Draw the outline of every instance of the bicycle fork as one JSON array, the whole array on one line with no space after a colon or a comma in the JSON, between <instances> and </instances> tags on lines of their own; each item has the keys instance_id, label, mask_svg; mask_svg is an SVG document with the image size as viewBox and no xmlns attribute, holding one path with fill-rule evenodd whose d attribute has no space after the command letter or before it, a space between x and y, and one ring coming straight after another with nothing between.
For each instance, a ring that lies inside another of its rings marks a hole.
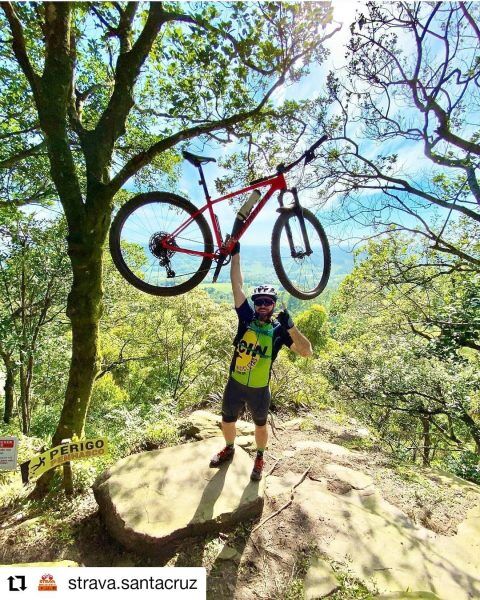
<instances>
[{"instance_id":1,"label":"bicycle fork","mask_svg":"<svg viewBox=\"0 0 480 600\"><path fill-rule=\"evenodd\" d=\"M286 221L285 225L285 229L290 248L292 258L302 258L305 256L310 256L312 252L305 224L303 213L303 209L299 201L297 188L294 187L289 190L281 191L278 201L281 207L276 212L283 213L292 212L297 216L299 222L305 249L304 251L297 251L294 245L293 237L289 221ZM294 201L293 205L288 207L284 207L283 202L283 196L285 192L289 192L292 194Z\"/></svg>"},{"instance_id":2,"label":"bicycle fork","mask_svg":"<svg viewBox=\"0 0 480 600\"><path fill-rule=\"evenodd\" d=\"M276 210L280 213L292 212L298 217L304 245L304 250L297 250L295 247L292 233L289 221L286 222L285 229L290 248L292 258L303 258L312 254L312 251L305 224L303 213L303 209L299 201L297 188L294 187L289 190L281 190L278 200L281 207ZM221 269L229 257L229 255L221 254L218 259L212 282L216 282ZM243 221L237 218L231 235L226 235L225 244L228 244L229 239L234 236L243 225ZM283 204L283 197L286 191L292 194L294 201L293 206L285 207Z\"/></svg>"}]
</instances>

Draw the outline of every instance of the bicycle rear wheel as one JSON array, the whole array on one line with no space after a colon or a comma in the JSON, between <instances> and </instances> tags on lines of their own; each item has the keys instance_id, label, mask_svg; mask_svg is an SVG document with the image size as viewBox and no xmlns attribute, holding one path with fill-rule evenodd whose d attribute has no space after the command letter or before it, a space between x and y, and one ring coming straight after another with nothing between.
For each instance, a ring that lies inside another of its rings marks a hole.
<instances>
[{"instance_id":1,"label":"bicycle rear wheel","mask_svg":"<svg viewBox=\"0 0 480 600\"><path fill-rule=\"evenodd\" d=\"M136 196L123 205L112 222L109 239L110 250L114 264L122 275L130 284L147 293L159 296L172 296L184 293L194 288L203 280L211 266L213 259L173 250L162 249L161 240L172 233L198 210L191 202L173 194L161 192L152 192ZM211 231L204 217L200 214L170 243L184 250L194 250L200 252L213 252L213 243Z\"/></svg>"},{"instance_id":2,"label":"bicycle rear wheel","mask_svg":"<svg viewBox=\"0 0 480 600\"><path fill-rule=\"evenodd\" d=\"M283 212L275 223L272 234L272 259L275 270L279 279L286 291L297 298L306 300L314 298L320 294L326 286L330 275L331 261L330 250L327 237L321 224L312 212L302 208L305 229L312 253L307 252L304 236L302 232L300 219L295 211ZM288 237L291 233L291 243Z\"/></svg>"}]
</instances>

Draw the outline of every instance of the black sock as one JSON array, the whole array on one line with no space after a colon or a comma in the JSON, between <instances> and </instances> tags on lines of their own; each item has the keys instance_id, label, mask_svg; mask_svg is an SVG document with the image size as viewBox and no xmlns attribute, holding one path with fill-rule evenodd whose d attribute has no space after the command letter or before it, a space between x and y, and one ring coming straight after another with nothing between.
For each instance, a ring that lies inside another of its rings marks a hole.
<instances>
[{"instance_id":1,"label":"black sock","mask_svg":"<svg viewBox=\"0 0 480 600\"><path fill-rule=\"evenodd\" d=\"M257 458L259 458L263 459L264 450L257 449Z\"/></svg>"}]
</instances>

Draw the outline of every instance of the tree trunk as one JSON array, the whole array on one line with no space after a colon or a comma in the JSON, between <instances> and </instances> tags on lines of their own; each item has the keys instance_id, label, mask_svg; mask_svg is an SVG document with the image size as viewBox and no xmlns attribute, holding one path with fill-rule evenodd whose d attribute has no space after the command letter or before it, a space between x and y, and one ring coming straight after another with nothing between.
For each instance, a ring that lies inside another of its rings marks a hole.
<instances>
[{"instance_id":1,"label":"tree trunk","mask_svg":"<svg viewBox=\"0 0 480 600\"><path fill-rule=\"evenodd\" d=\"M73 233L71 224L68 239L68 252L71 261L73 276L72 288L68 296L67 307L67 315L71 321L72 337L72 353L65 399L58 425L53 437L52 446L58 445L63 439L83 436L86 417L95 378L100 369L99 352L99 324L103 309L103 288L102 283L103 263L102 252L110 223L111 203L99 194L98 198L90 198L91 206L95 207L87 217L84 225L79 231L79 224L75 227ZM46 494L54 471L49 471L39 479L32 496L37 497Z\"/></svg>"},{"instance_id":2,"label":"tree trunk","mask_svg":"<svg viewBox=\"0 0 480 600\"><path fill-rule=\"evenodd\" d=\"M26 251L26 240L22 238L22 261L21 280L20 293L21 325L20 367L19 375L20 383L20 404L22 424L22 433L28 436L30 423L29 412L29 393L26 368L25 364L28 351L27 350L27 319L26 315L27 305L27 286L26 281L27 279L25 255Z\"/></svg>"},{"instance_id":3,"label":"tree trunk","mask_svg":"<svg viewBox=\"0 0 480 600\"><path fill-rule=\"evenodd\" d=\"M22 433L28 435L30 430L31 420L31 387L33 375L33 354L29 351L21 351L21 360L24 361L20 366L19 378L20 388L20 397L19 401L21 413L22 427ZM28 353L28 358L25 357Z\"/></svg>"},{"instance_id":4,"label":"tree trunk","mask_svg":"<svg viewBox=\"0 0 480 600\"><path fill-rule=\"evenodd\" d=\"M19 379L20 381L20 403L22 426L22 433L28 436L30 424L29 403L29 392L28 379L27 372L25 368L25 365L21 364L20 367Z\"/></svg>"},{"instance_id":5,"label":"tree trunk","mask_svg":"<svg viewBox=\"0 0 480 600\"><path fill-rule=\"evenodd\" d=\"M10 355L2 352L2 356L6 371L6 377L4 386L5 398L4 413L3 420L6 424L10 423L12 417L14 404L15 371L13 362Z\"/></svg>"},{"instance_id":6,"label":"tree trunk","mask_svg":"<svg viewBox=\"0 0 480 600\"><path fill-rule=\"evenodd\" d=\"M53 439L54 446L65 438L70 438L75 435L82 437L93 384L100 367L98 347L99 337L99 322L103 311L102 262L102 254L107 228L101 227L99 231L85 235L83 244L76 244L69 239L69 253L72 265L73 281L67 304L67 315L71 321L72 331L72 355L65 401L58 426ZM108 214L103 215L109 222Z\"/></svg>"},{"instance_id":7,"label":"tree trunk","mask_svg":"<svg viewBox=\"0 0 480 600\"><path fill-rule=\"evenodd\" d=\"M431 438L430 431L430 416L423 415L420 417L422 424L423 431L422 433L423 439L422 458L422 462L424 467L429 467L430 465Z\"/></svg>"},{"instance_id":8,"label":"tree trunk","mask_svg":"<svg viewBox=\"0 0 480 600\"><path fill-rule=\"evenodd\" d=\"M480 455L480 427L474 420L467 412L463 412L460 417L462 421L466 424L469 430L475 444L476 453Z\"/></svg>"}]
</instances>

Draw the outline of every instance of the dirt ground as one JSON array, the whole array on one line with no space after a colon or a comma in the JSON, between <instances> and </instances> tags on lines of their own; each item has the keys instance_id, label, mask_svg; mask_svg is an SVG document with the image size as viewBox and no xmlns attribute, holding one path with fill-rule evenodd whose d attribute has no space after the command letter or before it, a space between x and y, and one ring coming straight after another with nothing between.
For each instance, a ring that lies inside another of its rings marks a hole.
<instances>
[{"instance_id":1,"label":"dirt ground","mask_svg":"<svg viewBox=\"0 0 480 600\"><path fill-rule=\"evenodd\" d=\"M232 531L194 540L176 548L167 556L148 557L125 551L106 531L100 518L92 492L89 491L70 500L61 495L47 505L43 502L18 501L0 510L0 563L72 560L86 566L206 566L208 576L208 597L214 599L280 599L291 600L303 598L302 582L311 557L315 553L321 522L312 523L295 502L253 532L256 525L283 505L290 496L266 497L261 519L243 524ZM283 453L293 451L295 442L310 440L332 442L358 451L344 456L335 456L335 462L370 475L386 500L400 508L415 522L443 535L453 535L469 509L479 502L480 496L474 485L450 485L435 473L411 466L394 464L367 439L355 436L356 424L339 425L326 414L321 417L287 425L277 422L276 437L271 434L265 472L270 475L281 476L290 471L300 478L307 468L309 479L328 479L328 489L337 494L346 494L351 486L324 472L324 465L332 460L332 456L317 449L297 450L292 457ZM332 566L342 572L342 590L330 598L341 599L371 597L359 582L348 580L348 564ZM220 552L225 545L233 549L226 560Z\"/></svg>"}]
</instances>

